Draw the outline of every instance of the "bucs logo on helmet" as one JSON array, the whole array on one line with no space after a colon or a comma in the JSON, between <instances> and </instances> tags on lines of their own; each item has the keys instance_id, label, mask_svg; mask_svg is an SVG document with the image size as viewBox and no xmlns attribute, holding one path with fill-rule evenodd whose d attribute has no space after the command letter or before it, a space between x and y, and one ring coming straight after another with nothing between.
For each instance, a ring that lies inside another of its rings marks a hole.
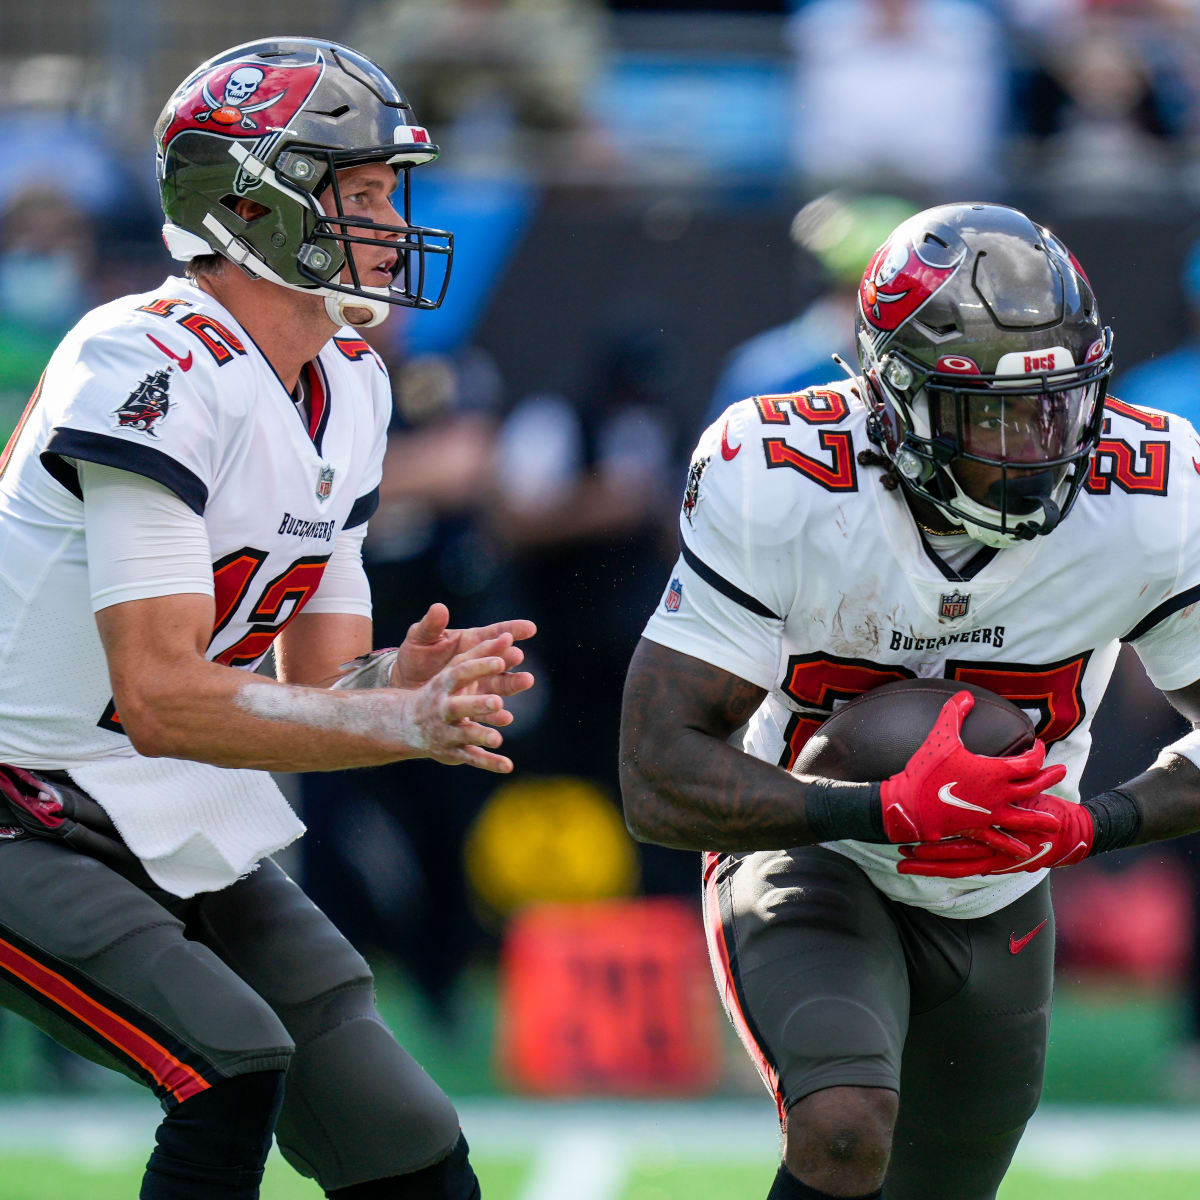
<instances>
[{"instance_id":1,"label":"bucs logo on helmet","mask_svg":"<svg viewBox=\"0 0 1200 1200\"><path fill-rule=\"evenodd\" d=\"M893 332L919 309L940 288L952 277L963 259L962 251L954 252L944 245L927 240L915 247L905 236L895 236L878 250L867 267L860 286L860 305L865 320L880 331Z\"/></svg>"},{"instance_id":2,"label":"bucs logo on helmet","mask_svg":"<svg viewBox=\"0 0 1200 1200\"><path fill-rule=\"evenodd\" d=\"M324 69L324 60L317 54L313 62L301 65L264 65L236 61L225 63L207 73L189 79L180 89L176 98L174 119L161 140L164 148L178 134L186 130L204 129L231 137L260 137L284 127L301 108L320 80Z\"/></svg>"},{"instance_id":3,"label":"bucs logo on helmet","mask_svg":"<svg viewBox=\"0 0 1200 1200\"><path fill-rule=\"evenodd\" d=\"M157 436L153 427L157 422L166 418L170 405L168 393L172 368L167 368L149 373L113 414L117 418L116 427L136 429L153 437Z\"/></svg>"}]
</instances>

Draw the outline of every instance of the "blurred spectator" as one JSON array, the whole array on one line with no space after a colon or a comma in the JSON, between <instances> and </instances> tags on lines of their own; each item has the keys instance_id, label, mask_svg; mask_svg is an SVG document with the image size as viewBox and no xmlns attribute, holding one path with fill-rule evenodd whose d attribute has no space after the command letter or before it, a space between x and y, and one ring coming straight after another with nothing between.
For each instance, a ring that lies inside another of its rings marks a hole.
<instances>
[{"instance_id":1,"label":"blurred spectator","mask_svg":"<svg viewBox=\"0 0 1200 1200\"><path fill-rule=\"evenodd\" d=\"M361 951L394 954L419 987L434 1017L454 1021L455 984L480 932L469 908L462 861L464 834L496 780L480 772L436 770L436 764L409 762L364 770L303 776L301 794L309 834L301 843L307 892ZM408 626L424 613L426 596L435 593L447 603L453 626L486 624L501 607L502 567L479 514L489 490L502 383L495 365L482 350L405 358L395 336L404 328L396 318L369 335L390 364L396 408L380 488L380 507L371 520L364 553L374 601L375 645L399 645Z\"/></svg>"},{"instance_id":2,"label":"blurred spectator","mask_svg":"<svg viewBox=\"0 0 1200 1200\"><path fill-rule=\"evenodd\" d=\"M856 196L833 191L806 204L793 219L789 235L801 254L800 272L815 277L820 291L793 319L758 334L734 349L724 365L703 424L710 424L731 404L752 395L786 393L829 382L840 373L830 357L835 352L848 362L855 359L853 336L857 288L871 256L896 226L915 210L900 198L881 195Z\"/></svg>"},{"instance_id":3,"label":"blurred spectator","mask_svg":"<svg viewBox=\"0 0 1200 1200\"><path fill-rule=\"evenodd\" d=\"M543 172L561 170L608 153L587 112L587 98L598 71L606 40L605 10L598 0L400 0L375 7L355 32L356 43L370 46L373 56L386 70L406 80L406 94L422 122L435 132L435 141L451 150L455 167L490 168L506 173L521 165Z\"/></svg>"},{"instance_id":4,"label":"blurred spectator","mask_svg":"<svg viewBox=\"0 0 1200 1200\"><path fill-rule=\"evenodd\" d=\"M63 192L48 186L29 186L16 192L0 215L0 446L8 440L55 346L78 317L98 301L92 287L96 253L94 224Z\"/></svg>"},{"instance_id":5,"label":"blurred spectator","mask_svg":"<svg viewBox=\"0 0 1200 1200\"><path fill-rule=\"evenodd\" d=\"M131 176L115 153L100 122L89 109L83 97L91 95L87 83L96 66L74 56L63 54L37 54L16 61L0 75L0 112L4 125L5 154L0 160L0 204L8 204L17 191L46 179L61 176L65 160L69 160L72 201L94 215L134 204L144 207L152 196L152 175L140 194L131 185Z\"/></svg>"},{"instance_id":6,"label":"blurred spectator","mask_svg":"<svg viewBox=\"0 0 1200 1200\"><path fill-rule=\"evenodd\" d=\"M73 322L97 301L90 287L95 263L95 237L92 222L65 194L52 187L28 185L13 192L0 215L0 446L6 444L31 396L50 355ZM34 1042L39 1059L38 1088L75 1091L91 1083L97 1068L39 1033ZM0 1038L6 1034L11 1021L0 1019Z\"/></svg>"},{"instance_id":7,"label":"blurred spectator","mask_svg":"<svg viewBox=\"0 0 1200 1200\"><path fill-rule=\"evenodd\" d=\"M1118 398L1132 404L1164 409L1178 413L1200 428L1200 240L1196 240L1185 255L1179 281L1183 309L1186 315L1187 329L1182 341L1174 348L1134 366L1116 379L1110 391Z\"/></svg>"},{"instance_id":8,"label":"blurred spectator","mask_svg":"<svg viewBox=\"0 0 1200 1200\"><path fill-rule=\"evenodd\" d=\"M673 408L677 349L652 320L627 321L604 337L575 396L534 394L519 402L503 424L498 450L500 494L494 515L497 529L510 543L521 593L516 602L539 625L534 650L546 669L538 677L547 709L521 760L541 773L582 776L602 785L615 803L620 691L646 614L659 599L663 577L675 556L675 500L681 489L680 432ZM695 890L697 875L695 857L653 847L639 847L646 890Z\"/></svg>"},{"instance_id":9,"label":"blurred spectator","mask_svg":"<svg viewBox=\"0 0 1200 1200\"><path fill-rule=\"evenodd\" d=\"M1111 392L1122 401L1176 413L1200 427L1200 241L1196 241L1185 256L1179 281L1189 330L1176 348L1136 365L1115 381ZM1165 1088L1174 1098L1192 1102L1200 1100L1200 834L1169 844L1191 879L1192 950L1185 991L1185 1044L1172 1052L1166 1069ZM1186 730L1185 722L1170 710L1164 712L1161 698L1151 697L1152 688L1127 673L1120 681L1121 710L1127 717L1113 741L1099 738L1096 745L1114 744L1130 749L1131 739L1146 729L1147 722L1158 721L1162 736L1150 730L1159 745L1167 743Z\"/></svg>"},{"instance_id":10,"label":"blurred spectator","mask_svg":"<svg viewBox=\"0 0 1200 1200\"><path fill-rule=\"evenodd\" d=\"M998 22L974 0L811 0L791 19L790 36L795 56L795 162L800 171L812 180L836 183L918 183L937 192L951 185L968 185L976 196L995 182L998 140L1002 125L1005 51ZM957 198L936 194L934 200Z\"/></svg>"},{"instance_id":11,"label":"blurred spectator","mask_svg":"<svg viewBox=\"0 0 1200 1200\"><path fill-rule=\"evenodd\" d=\"M1106 190L1149 190L1163 185L1195 124L1200 65L1195 6L1190 0L1008 0L1014 35L1014 133L1027 139L1031 158L1025 165L1042 183L1099 186Z\"/></svg>"}]
</instances>

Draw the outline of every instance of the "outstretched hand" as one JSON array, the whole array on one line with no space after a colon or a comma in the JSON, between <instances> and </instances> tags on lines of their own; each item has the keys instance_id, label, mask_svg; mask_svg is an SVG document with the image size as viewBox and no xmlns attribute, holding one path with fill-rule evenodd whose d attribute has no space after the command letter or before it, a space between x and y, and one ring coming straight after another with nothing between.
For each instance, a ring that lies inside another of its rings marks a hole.
<instances>
[{"instance_id":1,"label":"outstretched hand","mask_svg":"<svg viewBox=\"0 0 1200 1200\"><path fill-rule=\"evenodd\" d=\"M513 670L524 661L524 651L514 643L533 637L537 630L533 622L521 619L498 622L488 626L463 629L449 629L449 610L441 602L433 604L423 616L409 628L402 645L398 648L390 682L392 686L409 689L421 687L441 671L456 657L476 649L486 642L498 642L495 651L503 660L503 667L492 675L479 678L472 683L473 694L490 693L507 697L530 688L534 681L532 674ZM512 720L510 714L507 721L495 721L490 723L505 724ZM497 639L508 638L502 645Z\"/></svg>"},{"instance_id":2,"label":"outstretched hand","mask_svg":"<svg viewBox=\"0 0 1200 1200\"><path fill-rule=\"evenodd\" d=\"M1028 846L1014 834L1058 832L1062 820L1058 812L1018 805L1019 801L1032 800L1065 776L1064 765L1043 766L1046 748L1039 739L1032 748L1018 755L995 757L974 754L964 746L960 736L963 723L974 704L974 697L965 689L946 701L932 729L903 770L881 784L880 793L885 834L892 843L933 842L972 830L972 836L991 848L1016 857L1028 854Z\"/></svg>"},{"instance_id":3,"label":"outstretched hand","mask_svg":"<svg viewBox=\"0 0 1200 1200\"><path fill-rule=\"evenodd\" d=\"M494 638L479 642L453 657L430 678L416 688L403 689L401 695L384 692L404 702L401 735L406 744L424 756L447 765L465 764L499 773L509 773L514 766L509 758L496 752L503 740L495 726L509 725L514 717L504 706L504 697L490 685L515 677L505 674L506 653L512 649L511 634L506 632Z\"/></svg>"}]
</instances>

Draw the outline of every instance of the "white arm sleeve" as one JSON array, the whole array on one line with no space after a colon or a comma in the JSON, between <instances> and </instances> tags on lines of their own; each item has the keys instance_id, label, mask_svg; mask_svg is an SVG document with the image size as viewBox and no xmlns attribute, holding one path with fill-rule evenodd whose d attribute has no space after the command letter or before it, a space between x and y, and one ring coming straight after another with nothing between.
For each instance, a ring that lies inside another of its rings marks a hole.
<instances>
[{"instance_id":1,"label":"white arm sleeve","mask_svg":"<svg viewBox=\"0 0 1200 1200\"><path fill-rule=\"evenodd\" d=\"M305 606L305 613L344 613L372 617L372 605L369 585L363 565L362 548L367 530L366 522L348 529L343 529L336 536L333 549L316 592Z\"/></svg>"},{"instance_id":2,"label":"white arm sleeve","mask_svg":"<svg viewBox=\"0 0 1200 1200\"><path fill-rule=\"evenodd\" d=\"M75 460L84 501L84 528L93 612L125 601L188 593L214 595L211 554L205 521L170 489L146 476L84 460Z\"/></svg>"}]
</instances>

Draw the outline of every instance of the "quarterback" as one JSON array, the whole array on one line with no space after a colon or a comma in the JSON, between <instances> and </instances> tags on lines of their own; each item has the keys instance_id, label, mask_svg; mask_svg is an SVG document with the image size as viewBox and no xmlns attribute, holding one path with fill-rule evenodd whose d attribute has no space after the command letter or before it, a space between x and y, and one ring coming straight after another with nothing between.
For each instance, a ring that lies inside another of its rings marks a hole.
<instances>
[{"instance_id":1,"label":"quarterback","mask_svg":"<svg viewBox=\"0 0 1200 1200\"><path fill-rule=\"evenodd\" d=\"M60 343L0 463L0 1002L79 1053L151 1087L165 1111L139 1194L145 1200L256 1197L273 1134L288 1161L332 1196L467 1200L480 1194L453 1106L381 1022L368 966L269 857L304 831L267 772L336 769L422 757L499 772L511 770L498 729L512 720L505 698L532 685L516 643L535 632L527 620L454 631L444 605L434 604L397 650L371 652L371 604L360 549L376 500L391 401L385 368L354 328L379 323L395 305L436 308L448 281L452 236L411 223L409 172L438 154L397 88L371 60L341 45L307 38L279 38L233 48L198 67L168 101L155 127L166 246L185 274L90 312ZM254 673L273 646L277 678Z\"/></svg>"},{"instance_id":2,"label":"quarterback","mask_svg":"<svg viewBox=\"0 0 1200 1200\"><path fill-rule=\"evenodd\" d=\"M1200 442L1185 419L1106 398L1112 342L1083 269L1058 239L1018 211L994 204L952 204L923 211L900 225L869 263L858 296L859 373L826 386L735 402L703 435L692 462L680 518L681 554L631 664L624 701L621 764L626 819L639 838L703 851L708 946L723 1003L777 1105L785 1142L770 1200L992 1200L1040 1095L1050 1014L1054 939L1047 870L1105 851L1200 827L1200 734L1167 747L1152 768L1122 788L1079 802L1091 722L1123 642L1131 643L1153 681L1190 720L1200 720ZM836 706L882 683L932 676L987 687L1034 715L1039 743L1009 759L971 755L958 736L972 697L958 692L903 772L874 783L845 783L789 773L805 741Z\"/></svg>"}]
</instances>

